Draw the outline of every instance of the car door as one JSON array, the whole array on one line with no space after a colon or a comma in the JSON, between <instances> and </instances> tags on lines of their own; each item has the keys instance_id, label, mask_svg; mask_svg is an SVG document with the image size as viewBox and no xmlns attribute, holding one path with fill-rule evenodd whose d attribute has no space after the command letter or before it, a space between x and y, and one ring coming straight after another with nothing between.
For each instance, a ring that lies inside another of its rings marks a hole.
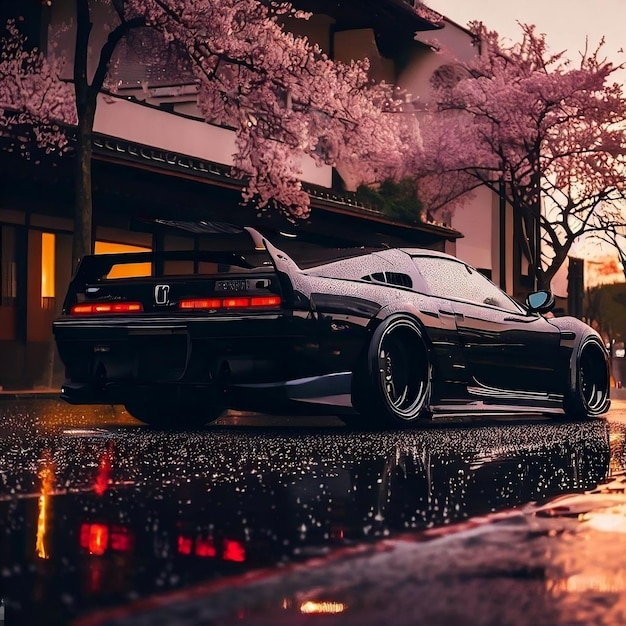
<instances>
[{"instance_id":1,"label":"car door","mask_svg":"<svg viewBox=\"0 0 626 626\"><path fill-rule=\"evenodd\" d=\"M473 391L489 397L505 394L507 390L535 392L548 392L556 390L556 371L560 340L560 334L557 328L540 315L529 313L476 270L455 259L431 257L415 259L419 269L433 294L446 299L447 311L453 313Z\"/></svg>"},{"instance_id":2,"label":"car door","mask_svg":"<svg viewBox=\"0 0 626 626\"><path fill-rule=\"evenodd\" d=\"M556 391L556 368L560 338L559 330L541 316L534 314L528 315L473 303L456 301L454 306L459 337L472 378L480 390L489 395L497 390L508 390L538 392Z\"/></svg>"}]
</instances>

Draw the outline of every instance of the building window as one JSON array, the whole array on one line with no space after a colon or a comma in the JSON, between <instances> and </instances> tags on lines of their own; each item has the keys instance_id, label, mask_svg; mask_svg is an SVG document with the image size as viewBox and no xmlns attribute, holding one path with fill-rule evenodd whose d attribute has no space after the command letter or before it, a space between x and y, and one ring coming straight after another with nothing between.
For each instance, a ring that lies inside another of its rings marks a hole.
<instances>
[{"instance_id":1,"label":"building window","mask_svg":"<svg viewBox=\"0 0 626 626\"><path fill-rule=\"evenodd\" d=\"M17 274L16 251L16 229L12 226L2 225L0 228L0 251L1 255L0 276L0 282L1 304L4 306L15 306L15 302L17 297Z\"/></svg>"},{"instance_id":2,"label":"building window","mask_svg":"<svg viewBox=\"0 0 626 626\"><path fill-rule=\"evenodd\" d=\"M55 249L56 239L55 234L43 232L41 236L41 309L48 309L54 308L55 296Z\"/></svg>"},{"instance_id":3,"label":"building window","mask_svg":"<svg viewBox=\"0 0 626 626\"><path fill-rule=\"evenodd\" d=\"M145 263L130 263L114 265L106 278L120 278L144 276L151 276L152 272L152 265L149 261ZM100 241L96 241L94 250L96 254L111 254L141 252L151 252L150 248L118 243Z\"/></svg>"}]
</instances>

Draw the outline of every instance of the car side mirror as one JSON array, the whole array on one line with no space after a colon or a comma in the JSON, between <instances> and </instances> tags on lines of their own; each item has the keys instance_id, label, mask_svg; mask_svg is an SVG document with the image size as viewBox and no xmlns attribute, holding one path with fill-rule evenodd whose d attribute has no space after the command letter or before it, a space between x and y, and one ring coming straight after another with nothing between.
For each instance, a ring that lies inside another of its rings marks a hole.
<instances>
[{"instance_id":1,"label":"car side mirror","mask_svg":"<svg viewBox=\"0 0 626 626\"><path fill-rule=\"evenodd\" d=\"M531 293L527 297L525 303L529 310L529 311L543 314L547 313L553 309L555 305L554 297L550 291L543 290Z\"/></svg>"}]
</instances>

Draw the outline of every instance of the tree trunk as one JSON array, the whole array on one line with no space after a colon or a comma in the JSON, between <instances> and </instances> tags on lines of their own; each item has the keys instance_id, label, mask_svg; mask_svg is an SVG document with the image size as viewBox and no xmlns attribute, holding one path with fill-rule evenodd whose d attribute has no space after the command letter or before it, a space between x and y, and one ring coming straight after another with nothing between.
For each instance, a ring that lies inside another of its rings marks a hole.
<instances>
[{"instance_id":1,"label":"tree trunk","mask_svg":"<svg viewBox=\"0 0 626 626\"><path fill-rule=\"evenodd\" d=\"M89 0L76 0L76 35L74 65L74 83L78 121L76 141L74 230L72 252L72 267L74 271L82 256L93 253L93 233L92 172L91 168L92 156L92 136L98 95L103 85L113 53L117 44L130 29L146 25L143 17L136 17L130 20L122 19L122 23L112 30L101 50L100 58L90 86L88 76L89 39L92 28L90 17Z\"/></svg>"},{"instance_id":2,"label":"tree trunk","mask_svg":"<svg viewBox=\"0 0 626 626\"><path fill-rule=\"evenodd\" d=\"M536 271L536 290L542 290L551 291L551 277L541 270Z\"/></svg>"},{"instance_id":3,"label":"tree trunk","mask_svg":"<svg viewBox=\"0 0 626 626\"><path fill-rule=\"evenodd\" d=\"M92 149L92 126L93 112L86 112L91 114L86 115L80 119L77 132L75 166L75 196L74 219L74 231L72 251L72 268L76 269L77 264L84 255L89 254L93 251L92 216L92 173L91 169Z\"/></svg>"},{"instance_id":4,"label":"tree trunk","mask_svg":"<svg viewBox=\"0 0 626 626\"><path fill-rule=\"evenodd\" d=\"M75 270L78 263L83 256L91 252L92 244L92 198L91 175L92 137L93 122L95 114L95 100L90 93L87 73L89 46L89 40L92 24L90 19L89 0L76 0L76 35L74 65L74 83L78 121L76 136L74 225L72 255L72 269Z\"/></svg>"}]
</instances>

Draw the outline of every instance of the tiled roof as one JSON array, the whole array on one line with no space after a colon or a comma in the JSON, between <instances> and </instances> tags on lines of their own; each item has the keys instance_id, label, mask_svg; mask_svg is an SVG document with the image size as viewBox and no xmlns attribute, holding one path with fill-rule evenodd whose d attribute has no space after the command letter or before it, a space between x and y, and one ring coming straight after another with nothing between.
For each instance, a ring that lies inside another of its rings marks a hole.
<instances>
[{"instance_id":1,"label":"tiled roof","mask_svg":"<svg viewBox=\"0 0 626 626\"><path fill-rule=\"evenodd\" d=\"M191 177L224 187L241 188L245 182L237 176L232 167L163 149L133 143L123 139L94 134L93 157L107 160L122 161L152 169L168 171L177 176ZM304 183L303 187L311 197L311 206L383 223L395 223L383 214L358 202L353 194L339 192L334 190ZM415 224L403 224L405 228L426 231L446 238L455 239L461 237L461 233L444 225L423 222Z\"/></svg>"}]
</instances>

